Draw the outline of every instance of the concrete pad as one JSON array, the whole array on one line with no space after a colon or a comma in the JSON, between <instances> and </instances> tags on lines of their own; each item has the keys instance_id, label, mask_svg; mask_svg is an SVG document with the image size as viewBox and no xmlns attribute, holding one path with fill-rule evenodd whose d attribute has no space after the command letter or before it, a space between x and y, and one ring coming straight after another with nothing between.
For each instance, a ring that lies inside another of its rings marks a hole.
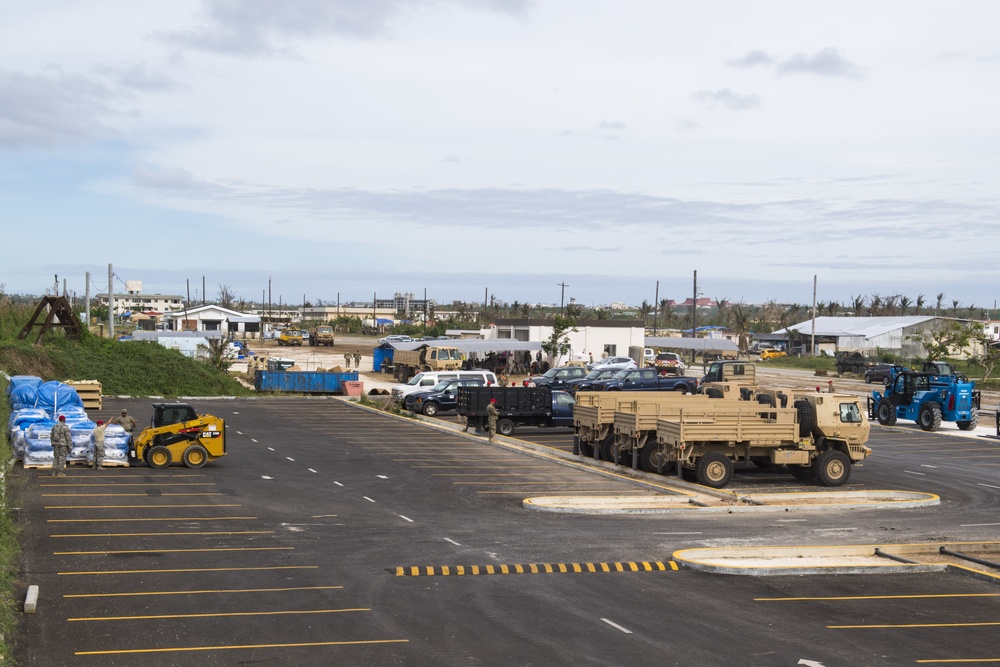
<instances>
[{"instance_id":1,"label":"concrete pad","mask_svg":"<svg viewBox=\"0 0 1000 667\"><path fill-rule=\"evenodd\" d=\"M28 614L32 614L36 612L38 598L39 596L39 587L36 585L30 585L27 590L24 606L24 613Z\"/></svg>"},{"instance_id":2,"label":"concrete pad","mask_svg":"<svg viewBox=\"0 0 1000 667\"><path fill-rule=\"evenodd\" d=\"M869 545L803 546L780 546L684 549L676 552L671 557L684 567L711 573L759 576L818 574L844 574L937 572L951 569L969 571L1000 584L1000 571L990 573L988 569L973 570L968 561L947 557L941 554L941 547L995 561L1000 555L1000 542L976 542L972 543L933 543ZM884 556L879 556L876 551L913 562L900 562Z\"/></svg>"}]
</instances>

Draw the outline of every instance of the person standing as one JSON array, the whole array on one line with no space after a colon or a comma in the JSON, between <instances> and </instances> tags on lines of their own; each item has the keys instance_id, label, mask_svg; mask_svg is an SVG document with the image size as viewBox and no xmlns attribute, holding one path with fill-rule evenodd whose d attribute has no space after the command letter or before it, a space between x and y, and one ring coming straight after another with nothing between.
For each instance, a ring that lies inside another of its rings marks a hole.
<instances>
[{"instance_id":1,"label":"person standing","mask_svg":"<svg viewBox=\"0 0 1000 667\"><path fill-rule=\"evenodd\" d=\"M355 350L353 356L355 364L355 368L360 371L361 356L360 352L357 350Z\"/></svg>"},{"instance_id":2,"label":"person standing","mask_svg":"<svg viewBox=\"0 0 1000 667\"><path fill-rule=\"evenodd\" d=\"M105 432L107 427L101 419L96 422L97 425L93 432L94 454L94 462L92 468L102 470L105 453Z\"/></svg>"},{"instance_id":3,"label":"person standing","mask_svg":"<svg viewBox=\"0 0 1000 667\"><path fill-rule=\"evenodd\" d=\"M50 434L50 443L53 448L54 456L51 476L56 477L65 477L64 471L66 463L66 459L71 447L72 441L71 433L69 428L65 422L65 416L60 415L57 422L52 428Z\"/></svg>"},{"instance_id":4,"label":"person standing","mask_svg":"<svg viewBox=\"0 0 1000 667\"><path fill-rule=\"evenodd\" d=\"M489 442L492 442L495 436L497 427L497 423L499 415L499 411L496 405L497 402L495 398L491 398L486 410L487 414L487 426Z\"/></svg>"},{"instance_id":5,"label":"person standing","mask_svg":"<svg viewBox=\"0 0 1000 667\"><path fill-rule=\"evenodd\" d=\"M509 385L509 381L505 373L501 371L498 379L498 383L500 387L505 388Z\"/></svg>"},{"instance_id":6,"label":"person standing","mask_svg":"<svg viewBox=\"0 0 1000 667\"><path fill-rule=\"evenodd\" d=\"M344 356L346 367L349 371L350 368L352 356L350 352L346 352L345 351Z\"/></svg>"},{"instance_id":7,"label":"person standing","mask_svg":"<svg viewBox=\"0 0 1000 667\"><path fill-rule=\"evenodd\" d=\"M136 423L135 419L128 415L127 410L123 409L119 417L115 417L109 421L109 424L116 424L122 427L126 432L130 440L136 427Z\"/></svg>"}]
</instances>

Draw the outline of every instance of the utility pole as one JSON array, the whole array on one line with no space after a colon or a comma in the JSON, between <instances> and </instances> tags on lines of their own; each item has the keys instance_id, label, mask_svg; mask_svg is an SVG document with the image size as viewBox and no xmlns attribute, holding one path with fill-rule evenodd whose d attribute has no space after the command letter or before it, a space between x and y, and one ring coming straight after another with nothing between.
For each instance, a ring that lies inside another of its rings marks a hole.
<instances>
[{"instance_id":1,"label":"utility pole","mask_svg":"<svg viewBox=\"0 0 1000 667\"><path fill-rule=\"evenodd\" d=\"M692 324L691 329L691 337L696 339L696 326L697 304L698 297L697 278L697 271L694 269L693 278L693 288L692 309L691 320ZM693 366L696 356L696 350L692 349L692 364Z\"/></svg>"},{"instance_id":2,"label":"utility pole","mask_svg":"<svg viewBox=\"0 0 1000 667\"><path fill-rule=\"evenodd\" d=\"M482 323L483 328L488 322L488 306L489 296L488 287L486 287L484 293L484 303L482 317L483 322Z\"/></svg>"},{"instance_id":3,"label":"utility pole","mask_svg":"<svg viewBox=\"0 0 1000 667\"><path fill-rule=\"evenodd\" d=\"M90 291L90 273L89 270L86 274L85 305L85 309L86 327L89 333L91 322Z\"/></svg>"},{"instance_id":4,"label":"utility pole","mask_svg":"<svg viewBox=\"0 0 1000 667\"><path fill-rule=\"evenodd\" d=\"M817 275L814 273L813 295L812 310L812 323L811 346L811 356L816 357L815 338L816 334L815 332L816 328L817 300Z\"/></svg>"},{"instance_id":5,"label":"utility pole","mask_svg":"<svg viewBox=\"0 0 1000 667\"><path fill-rule=\"evenodd\" d=\"M190 307L190 279L186 279L186 305L184 315L184 320L182 323L182 331L187 331L187 322L188 310Z\"/></svg>"},{"instance_id":6,"label":"utility pole","mask_svg":"<svg viewBox=\"0 0 1000 667\"><path fill-rule=\"evenodd\" d=\"M560 283L556 285L561 287L561 300L560 304L561 314L563 316L565 315L564 310L564 304L565 288L570 286L564 283Z\"/></svg>"},{"instance_id":7,"label":"utility pole","mask_svg":"<svg viewBox=\"0 0 1000 667\"><path fill-rule=\"evenodd\" d=\"M659 280L656 281L656 286L654 302L654 323L653 330L654 338L657 334L657 323L659 304L658 291L659 293Z\"/></svg>"},{"instance_id":8,"label":"utility pole","mask_svg":"<svg viewBox=\"0 0 1000 667\"><path fill-rule=\"evenodd\" d=\"M111 263L109 263L108 268L108 317L109 339L114 339L114 308L113 285L113 267Z\"/></svg>"},{"instance_id":9,"label":"utility pole","mask_svg":"<svg viewBox=\"0 0 1000 667\"><path fill-rule=\"evenodd\" d=\"M207 295L206 286L206 279L204 275L203 274L202 297L202 306L206 305L206 299Z\"/></svg>"}]
</instances>

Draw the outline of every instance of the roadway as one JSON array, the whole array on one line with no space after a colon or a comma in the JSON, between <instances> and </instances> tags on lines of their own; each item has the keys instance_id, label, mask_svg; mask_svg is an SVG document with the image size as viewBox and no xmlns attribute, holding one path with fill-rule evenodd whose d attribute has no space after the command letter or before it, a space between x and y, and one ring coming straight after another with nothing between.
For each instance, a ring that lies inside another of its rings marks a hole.
<instances>
[{"instance_id":1,"label":"roadway","mask_svg":"<svg viewBox=\"0 0 1000 667\"><path fill-rule=\"evenodd\" d=\"M863 543L997 539L1000 447L994 438L963 439L902 428L873 428L873 456L850 479L855 488L920 490L942 495L941 506L915 510L702 514L588 516L526 511L520 502L528 496L649 494L641 484L490 446L483 439L373 412L337 400L280 399L194 400L197 408L226 418L229 455L199 470L131 468L100 471L72 467L65 479L17 469L24 548L22 587L36 583L41 589L38 613L24 617L17 659L21 665L364 665L522 664L571 665L897 665L963 660L999 660L996 611L1000 588L956 574L745 577L710 575L677 568L670 555L677 549L701 546ZM798 488L790 478L750 469L736 475L736 488ZM152 414L147 401L106 400L108 416L125 406L142 423ZM529 429L517 435L566 448L570 433Z\"/></svg>"}]
</instances>

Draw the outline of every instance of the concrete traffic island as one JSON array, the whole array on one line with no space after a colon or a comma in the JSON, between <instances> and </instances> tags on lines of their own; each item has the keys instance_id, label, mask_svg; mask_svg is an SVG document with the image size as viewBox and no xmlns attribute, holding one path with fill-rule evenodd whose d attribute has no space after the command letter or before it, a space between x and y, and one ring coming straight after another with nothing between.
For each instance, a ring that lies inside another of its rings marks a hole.
<instances>
[{"instance_id":1,"label":"concrete traffic island","mask_svg":"<svg viewBox=\"0 0 1000 667\"><path fill-rule=\"evenodd\" d=\"M952 571L976 577L1000 585L1000 542L944 542L938 543L871 545L738 547L726 548L697 548L678 550L671 558L683 567L709 573L754 576L833 574L872 574Z\"/></svg>"},{"instance_id":2,"label":"concrete traffic island","mask_svg":"<svg viewBox=\"0 0 1000 667\"><path fill-rule=\"evenodd\" d=\"M677 489L679 496L621 496L615 497L553 496L526 498L521 505L526 509L555 512L597 514L625 513L632 514L646 514L695 511L719 513L809 511L837 509L890 509L924 507L940 504L940 498L934 494L906 491L882 490L858 491L834 491L740 494L711 493Z\"/></svg>"}]
</instances>

